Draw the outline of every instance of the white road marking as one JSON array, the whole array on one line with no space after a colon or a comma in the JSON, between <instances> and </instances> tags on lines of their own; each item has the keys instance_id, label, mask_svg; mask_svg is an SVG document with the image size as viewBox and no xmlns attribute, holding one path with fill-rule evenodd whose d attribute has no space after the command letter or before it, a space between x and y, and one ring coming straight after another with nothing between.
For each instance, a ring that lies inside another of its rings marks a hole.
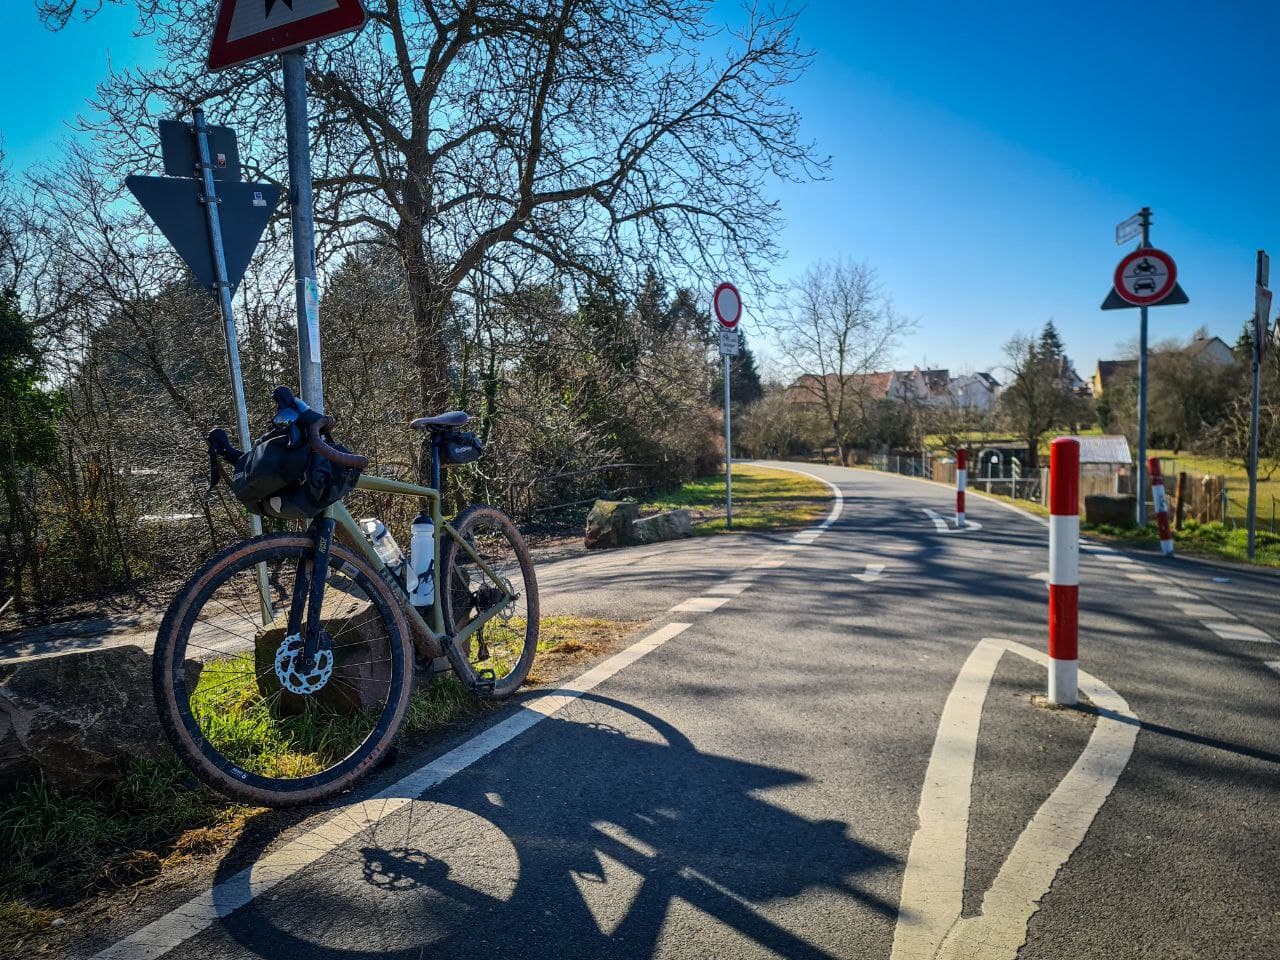
<instances>
[{"instance_id":1,"label":"white road marking","mask_svg":"<svg viewBox=\"0 0 1280 960\"><path fill-rule=\"evenodd\" d=\"M1137 566L1136 562L1128 557L1113 551L1109 553L1098 552L1097 559L1113 563L1117 565L1132 565Z\"/></svg>"},{"instance_id":2,"label":"white road marking","mask_svg":"<svg viewBox=\"0 0 1280 960\"><path fill-rule=\"evenodd\" d=\"M1237 622L1207 622L1203 624L1222 639L1267 643L1276 643L1276 641L1263 631L1255 627Z\"/></svg>"},{"instance_id":3,"label":"white road marking","mask_svg":"<svg viewBox=\"0 0 1280 960\"><path fill-rule=\"evenodd\" d=\"M1235 618L1232 614L1212 604L1204 603L1176 603L1174 604L1184 615L1198 619L1213 619L1234 620Z\"/></svg>"},{"instance_id":4,"label":"white road marking","mask_svg":"<svg viewBox=\"0 0 1280 960\"><path fill-rule=\"evenodd\" d=\"M1168 582L1167 578L1144 572L1140 572L1142 573L1125 571L1123 575L1128 579L1137 583L1147 583L1164 584Z\"/></svg>"},{"instance_id":5,"label":"white road marking","mask_svg":"<svg viewBox=\"0 0 1280 960\"><path fill-rule=\"evenodd\" d=\"M1049 580L1050 575L1048 571L1043 571L1035 573L1029 574L1027 578L1041 580L1047 583Z\"/></svg>"},{"instance_id":6,"label":"white road marking","mask_svg":"<svg viewBox=\"0 0 1280 960\"><path fill-rule=\"evenodd\" d=\"M1266 661L1265 665L1278 674L1280 674L1280 661Z\"/></svg>"},{"instance_id":7,"label":"white road marking","mask_svg":"<svg viewBox=\"0 0 1280 960\"><path fill-rule=\"evenodd\" d=\"M1168 597L1188 599L1197 599L1197 595L1179 587L1169 586L1161 586L1155 588L1154 592L1158 595Z\"/></svg>"},{"instance_id":8,"label":"white road marking","mask_svg":"<svg viewBox=\"0 0 1280 960\"><path fill-rule=\"evenodd\" d=\"M1059 870L1083 840L1093 820L1114 787L1131 754L1140 724L1123 698L1103 682L1080 671L1079 688L1099 709L1096 726L1080 757L1026 826L983 898L980 916L962 918L972 778L982 708L998 661L1006 650L1048 667L1047 655L1011 640L984 638L967 659L947 700L924 781L917 828L908 855L891 958L895 960L960 960L1012 960L1026 940L1028 922L1049 890Z\"/></svg>"},{"instance_id":9,"label":"white road marking","mask_svg":"<svg viewBox=\"0 0 1280 960\"><path fill-rule=\"evenodd\" d=\"M739 595L752 585L753 580L744 580L742 581L728 581L714 588L714 593L718 595L733 596Z\"/></svg>"},{"instance_id":10,"label":"white road marking","mask_svg":"<svg viewBox=\"0 0 1280 960\"><path fill-rule=\"evenodd\" d=\"M432 788L491 753L687 629L690 623L668 623L559 688L525 702L513 715L410 774L366 801L340 808L332 818L288 842L284 846L98 954L92 960L155 960L245 905Z\"/></svg>"},{"instance_id":11,"label":"white road marking","mask_svg":"<svg viewBox=\"0 0 1280 960\"><path fill-rule=\"evenodd\" d=\"M881 563L870 563L866 565L864 573L854 574L854 578L866 582L872 582L880 578L885 568L885 564Z\"/></svg>"},{"instance_id":12,"label":"white road marking","mask_svg":"<svg viewBox=\"0 0 1280 960\"><path fill-rule=\"evenodd\" d=\"M947 518L933 510L927 508L922 510L933 522L937 531L951 534L982 530L982 524L970 518L966 518L966 525L960 529L950 526Z\"/></svg>"},{"instance_id":13,"label":"white road marking","mask_svg":"<svg viewBox=\"0 0 1280 960\"><path fill-rule=\"evenodd\" d=\"M690 598L670 608L670 612L677 613L687 612L692 613L700 613L713 611L730 600L731 596L708 596L704 595Z\"/></svg>"}]
</instances>

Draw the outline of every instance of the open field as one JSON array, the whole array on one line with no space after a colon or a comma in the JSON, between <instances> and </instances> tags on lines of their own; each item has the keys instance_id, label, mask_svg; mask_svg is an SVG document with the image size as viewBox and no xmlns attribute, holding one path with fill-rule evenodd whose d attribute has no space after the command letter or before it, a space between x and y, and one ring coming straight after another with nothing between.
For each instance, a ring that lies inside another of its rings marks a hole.
<instances>
[{"instance_id":1,"label":"open field","mask_svg":"<svg viewBox=\"0 0 1280 960\"><path fill-rule=\"evenodd\" d=\"M830 492L824 484L805 476L785 471L737 463L733 467L733 532L759 532L803 527L825 516L830 508ZM642 512L688 508L692 513L697 536L725 532L724 500L725 494L723 473L699 478L642 505Z\"/></svg>"}]
</instances>

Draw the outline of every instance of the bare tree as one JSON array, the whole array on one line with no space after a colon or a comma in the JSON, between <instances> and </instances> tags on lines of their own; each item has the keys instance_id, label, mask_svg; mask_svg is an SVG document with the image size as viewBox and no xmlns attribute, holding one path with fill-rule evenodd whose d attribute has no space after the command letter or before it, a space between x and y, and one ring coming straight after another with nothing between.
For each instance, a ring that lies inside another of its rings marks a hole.
<instances>
[{"instance_id":1,"label":"bare tree","mask_svg":"<svg viewBox=\"0 0 1280 960\"><path fill-rule=\"evenodd\" d=\"M309 50L308 64L321 257L348 244L372 240L397 250L406 273L421 405L436 408L448 398L446 331L455 296L470 292L478 275L502 281L532 262L602 284L627 274L640 255L697 270L734 264L749 272L770 261L779 209L764 193L769 177L805 178L821 168L798 135L798 118L781 96L809 58L794 42L795 13L752 8L741 31L728 33L709 22L710 6L701 0L380 0L372 0L365 30ZM142 30L157 36L166 65L152 71L121 69L102 86L98 105L107 119L91 124L110 170L140 169L155 157L154 119L206 103L213 116L241 127L252 175L284 180L282 114L277 63L272 59L213 76L205 70L202 56L216 6L205 0L137 0ZM78 12L91 16L97 5L67 0L38 0L47 22L56 28Z\"/></svg>"},{"instance_id":2,"label":"bare tree","mask_svg":"<svg viewBox=\"0 0 1280 960\"><path fill-rule=\"evenodd\" d=\"M1001 414L1018 436L1027 443L1029 457L1028 468L1038 467L1038 452L1041 439L1050 430L1079 421L1087 411L1088 402L1075 395L1067 374L1070 366L1058 348L1047 348L1044 335L1038 338L1018 333L1005 344L1007 382L1000 399Z\"/></svg>"},{"instance_id":3,"label":"bare tree","mask_svg":"<svg viewBox=\"0 0 1280 960\"><path fill-rule=\"evenodd\" d=\"M896 313L873 268L865 263L836 262L815 264L791 289L789 308L779 327L780 346L795 379L790 389L797 401L818 407L826 418L842 463L847 461L849 448L859 429L867 424L878 391L873 375L887 365L909 324Z\"/></svg>"}]
</instances>

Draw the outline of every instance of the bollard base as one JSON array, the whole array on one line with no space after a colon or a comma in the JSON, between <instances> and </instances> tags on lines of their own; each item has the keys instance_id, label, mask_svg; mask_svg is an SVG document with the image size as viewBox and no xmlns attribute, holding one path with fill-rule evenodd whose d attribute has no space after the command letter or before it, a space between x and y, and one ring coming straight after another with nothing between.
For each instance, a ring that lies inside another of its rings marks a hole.
<instances>
[{"instance_id":1,"label":"bollard base","mask_svg":"<svg viewBox=\"0 0 1280 960\"><path fill-rule=\"evenodd\" d=\"M1076 706L1078 702L1078 687L1077 683L1078 660L1051 659L1048 676L1048 703L1057 706Z\"/></svg>"},{"instance_id":2,"label":"bollard base","mask_svg":"<svg viewBox=\"0 0 1280 960\"><path fill-rule=\"evenodd\" d=\"M963 528L966 526L965 513L956 513L955 522L957 528Z\"/></svg>"}]
</instances>

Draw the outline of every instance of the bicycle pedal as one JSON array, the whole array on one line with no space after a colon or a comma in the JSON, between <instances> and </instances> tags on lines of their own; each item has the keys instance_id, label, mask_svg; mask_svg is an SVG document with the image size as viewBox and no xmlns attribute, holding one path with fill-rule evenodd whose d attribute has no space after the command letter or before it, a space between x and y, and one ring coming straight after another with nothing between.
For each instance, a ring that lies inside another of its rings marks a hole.
<instances>
[{"instance_id":1,"label":"bicycle pedal","mask_svg":"<svg viewBox=\"0 0 1280 960\"><path fill-rule=\"evenodd\" d=\"M496 685L496 674L491 668L477 671L476 679L472 689L478 694L486 695L492 693Z\"/></svg>"}]
</instances>

